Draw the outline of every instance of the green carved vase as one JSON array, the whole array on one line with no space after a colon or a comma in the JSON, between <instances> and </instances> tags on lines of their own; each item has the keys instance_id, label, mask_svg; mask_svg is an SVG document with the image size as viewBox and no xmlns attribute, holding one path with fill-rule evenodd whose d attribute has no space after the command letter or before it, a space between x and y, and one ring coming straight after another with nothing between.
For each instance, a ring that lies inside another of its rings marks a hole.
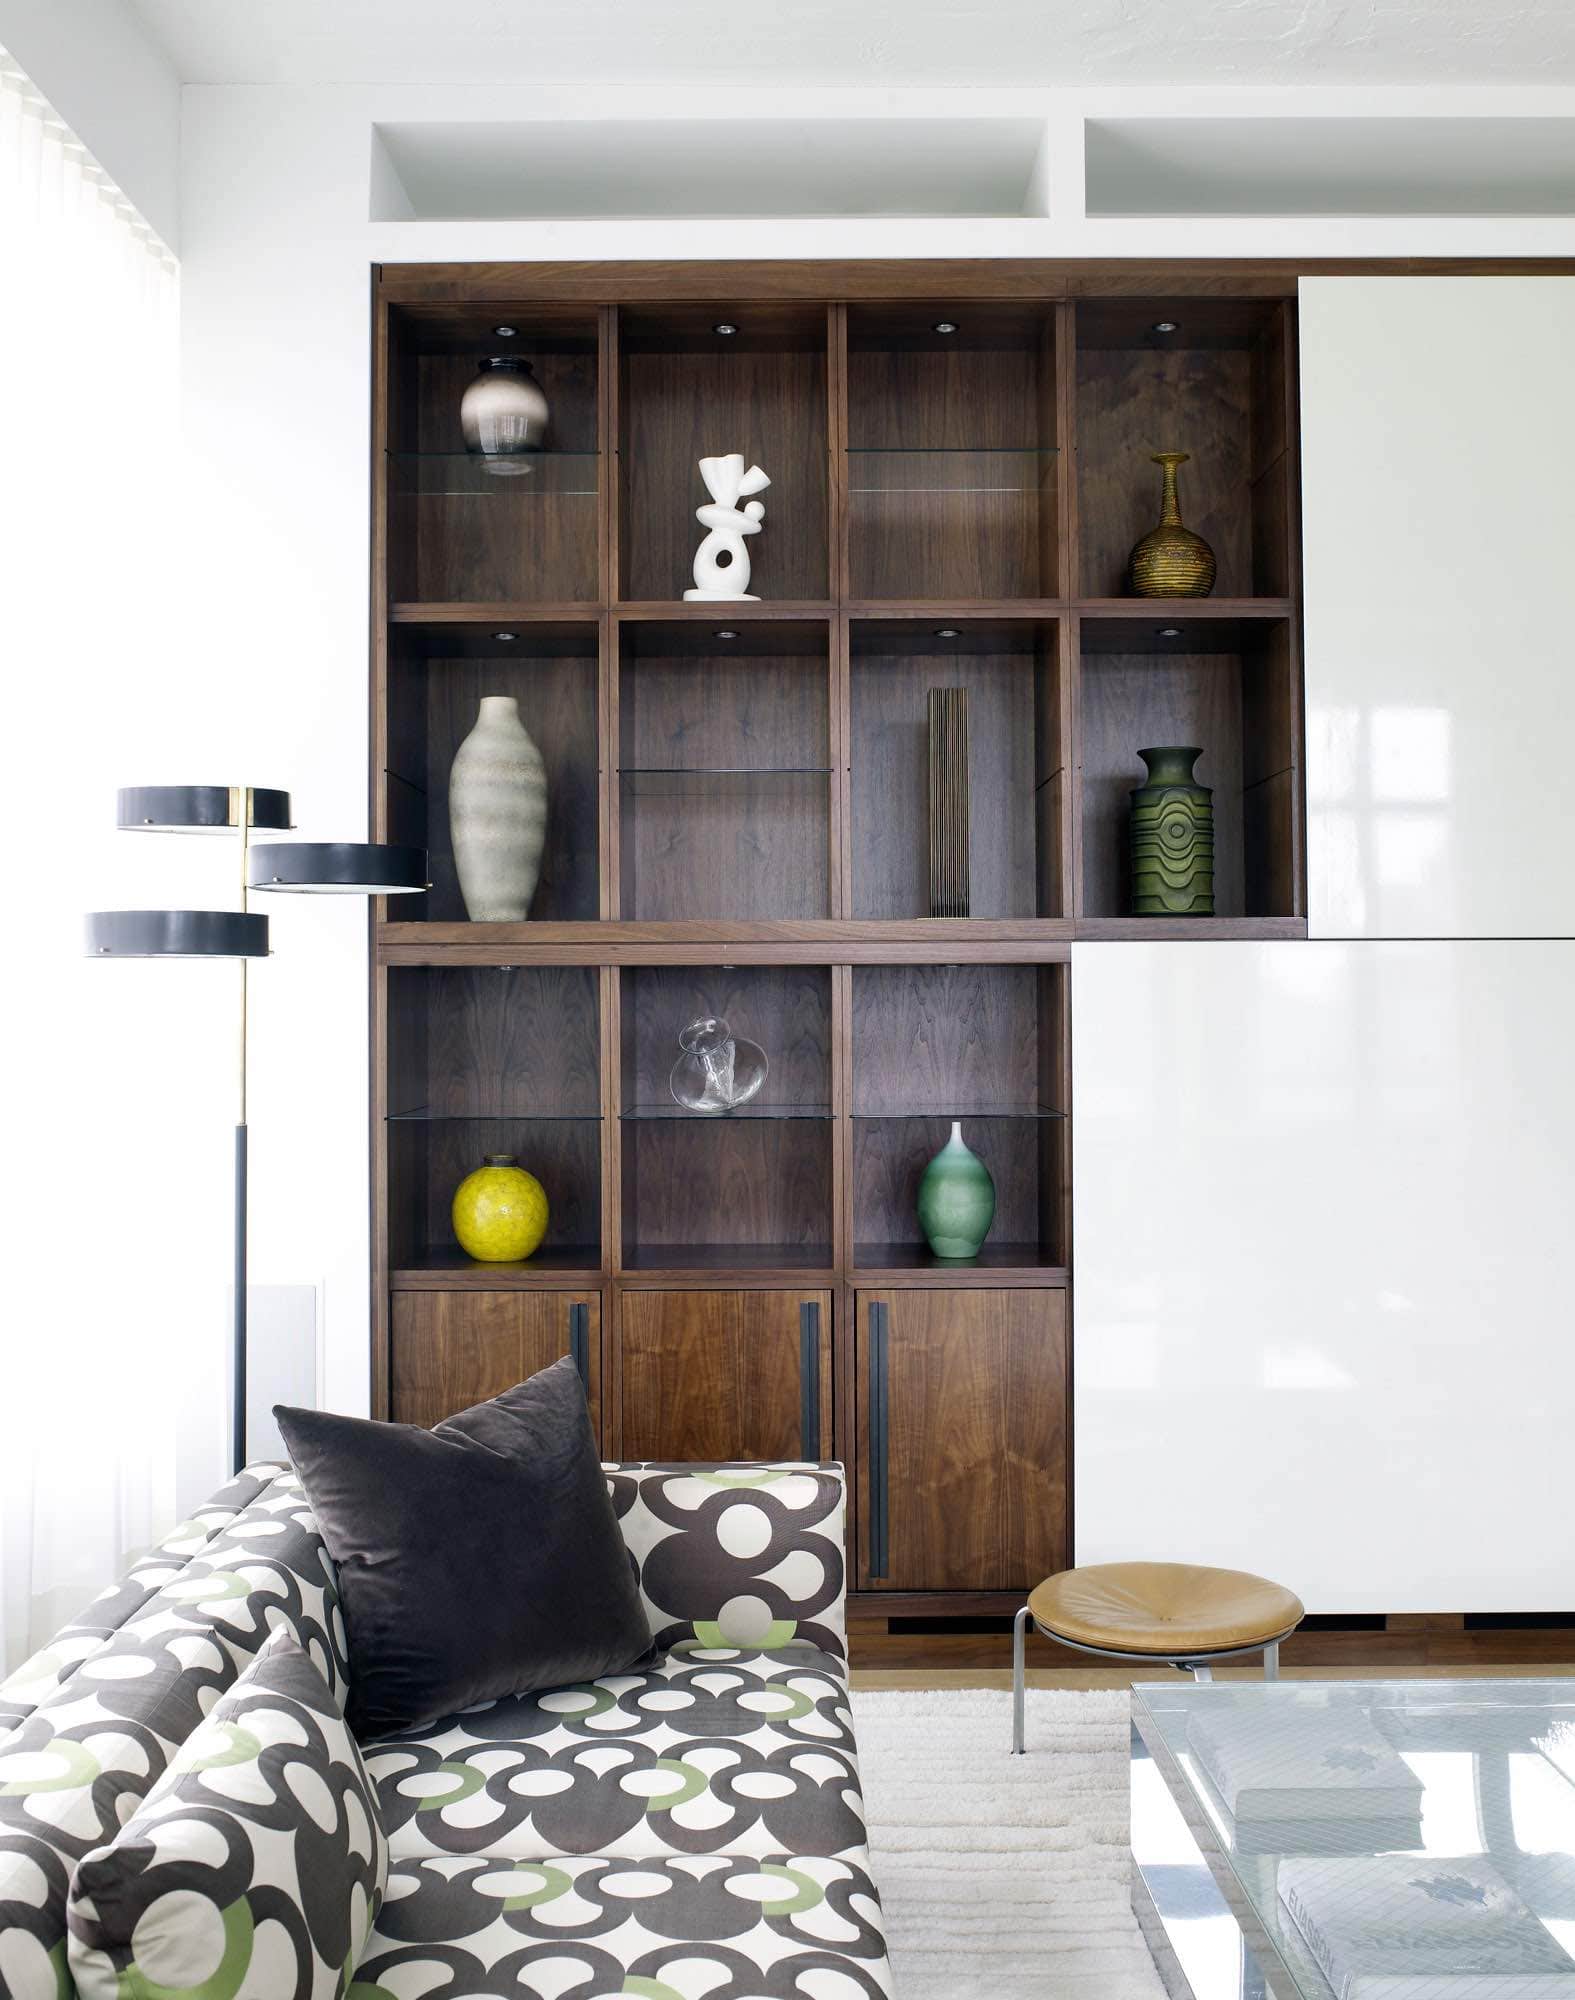
<instances>
[{"instance_id":1,"label":"green carved vase","mask_svg":"<svg viewBox=\"0 0 1575 2000\"><path fill-rule=\"evenodd\" d=\"M953 1261L976 1257L993 1221L996 1202L994 1183L984 1163L963 1141L960 1121L952 1121L950 1139L930 1161L921 1180L917 1203L918 1219L934 1255Z\"/></svg>"},{"instance_id":2,"label":"green carved vase","mask_svg":"<svg viewBox=\"0 0 1575 2000\"><path fill-rule=\"evenodd\" d=\"M1214 910L1212 790L1194 781L1193 766L1202 753L1199 747L1165 746L1138 751L1148 768L1148 782L1132 791L1130 819L1131 905L1133 915L1212 915Z\"/></svg>"}]
</instances>

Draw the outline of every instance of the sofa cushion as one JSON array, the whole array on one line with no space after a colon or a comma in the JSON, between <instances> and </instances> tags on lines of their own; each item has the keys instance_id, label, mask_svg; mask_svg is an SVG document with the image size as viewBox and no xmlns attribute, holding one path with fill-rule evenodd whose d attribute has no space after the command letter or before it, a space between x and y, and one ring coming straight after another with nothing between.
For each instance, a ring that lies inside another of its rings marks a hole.
<instances>
[{"instance_id":1,"label":"sofa cushion","mask_svg":"<svg viewBox=\"0 0 1575 2000\"><path fill-rule=\"evenodd\" d=\"M75 1870L68 1913L70 1967L83 2000L123 2000L128 1992L266 1993L278 2000L335 2000L366 1940L387 1880L388 1850L372 1786L337 1699L292 1634L281 1628L177 1752L167 1771L112 1842L85 1856Z\"/></svg>"},{"instance_id":2,"label":"sofa cushion","mask_svg":"<svg viewBox=\"0 0 1575 2000\"><path fill-rule=\"evenodd\" d=\"M599 1463L580 1376L566 1356L502 1394L427 1429L283 1407L275 1411L338 1572L352 1665L349 1717L362 1737L435 1719L475 1703L621 1670L651 1657L652 1641Z\"/></svg>"},{"instance_id":3,"label":"sofa cushion","mask_svg":"<svg viewBox=\"0 0 1575 2000\"><path fill-rule=\"evenodd\" d=\"M565 1996L640 1994L651 2000L721 2000L743 1994L754 2000L874 2000L891 1992L877 1891L865 1868L858 1862L777 1850L759 1857L607 1858L526 1861L489 1855L462 1862L396 1860L383 1907L350 1999L427 2000L565 2000Z\"/></svg>"},{"instance_id":4,"label":"sofa cushion","mask_svg":"<svg viewBox=\"0 0 1575 2000\"><path fill-rule=\"evenodd\" d=\"M248 1467L218 1491L202 1508L167 1532L158 1545L137 1560L78 1615L0 1683L0 1736L12 1729L61 1686L82 1662L144 1607L161 1586L173 1580L192 1557L200 1553L280 1473L279 1465L267 1463Z\"/></svg>"},{"instance_id":5,"label":"sofa cushion","mask_svg":"<svg viewBox=\"0 0 1575 2000\"><path fill-rule=\"evenodd\" d=\"M72 1867L84 1854L108 1841L164 1772L170 1758L278 1624L288 1626L340 1698L345 1684L344 1638L332 1572L296 1477L280 1468L256 1497L150 1597L0 1744L0 1989L16 2000L56 2000L64 1962L66 1888Z\"/></svg>"},{"instance_id":6,"label":"sofa cushion","mask_svg":"<svg viewBox=\"0 0 1575 2000\"><path fill-rule=\"evenodd\" d=\"M605 1467L624 1539L637 1564L646 1614L659 1645L668 1647L693 1638L703 1644L772 1649L795 1639L837 1656L846 1657L844 1610L844 1479L840 1465L756 1464L710 1465L613 1464Z\"/></svg>"},{"instance_id":7,"label":"sofa cushion","mask_svg":"<svg viewBox=\"0 0 1575 2000\"><path fill-rule=\"evenodd\" d=\"M492 1854L526 1858L560 1854L644 1856L715 1853L757 1856L780 1849L862 1857L865 1833L846 1686L840 1662L803 1648L767 1654L690 1647L643 1671L473 1709L425 1733L378 1743L367 1752L395 1856Z\"/></svg>"}]
</instances>

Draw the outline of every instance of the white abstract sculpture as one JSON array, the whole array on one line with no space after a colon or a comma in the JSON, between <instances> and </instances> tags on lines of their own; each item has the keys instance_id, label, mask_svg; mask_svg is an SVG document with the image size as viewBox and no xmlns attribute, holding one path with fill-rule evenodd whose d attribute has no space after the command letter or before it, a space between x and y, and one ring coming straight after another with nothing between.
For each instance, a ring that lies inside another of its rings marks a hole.
<instances>
[{"instance_id":1,"label":"white abstract sculpture","mask_svg":"<svg viewBox=\"0 0 1575 2000\"><path fill-rule=\"evenodd\" d=\"M685 601L758 601L747 591L751 565L744 538L759 533L765 511L763 502L752 499L740 510L739 500L768 488L770 479L757 465L746 469L742 453L700 459L699 470L712 500L697 510L697 519L708 531L695 554L693 569L696 587L684 591Z\"/></svg>"}]
</instances>

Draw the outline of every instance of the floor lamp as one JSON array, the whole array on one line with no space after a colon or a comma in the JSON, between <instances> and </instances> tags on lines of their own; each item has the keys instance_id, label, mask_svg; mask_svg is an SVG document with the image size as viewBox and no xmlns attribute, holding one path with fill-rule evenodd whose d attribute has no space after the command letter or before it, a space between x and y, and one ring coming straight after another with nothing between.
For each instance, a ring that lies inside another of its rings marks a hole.
<instances>
[{"instance_id":1,"label":"floor lamp","mask_svg":"<svg viewBox=\"0 0 1575 2000\"><path fill-rule=\"evenodd\" d=\"M90 913L86 921L86 951L91 958L222 957L239 960L238 1110L234 1151L234 1286L231 1392L232 1469L239 1472L245 1460L247 1411L247 1056L249 960L269 953L268 918L248 909L250 891L381 896L428 890L426 851L406 845L270 841L253 847L252 834L292 831L288 793L251 787L166 786L123 788L117 795L117 826L123 830L239 835L240 851L240 906L238 910L119 910Z\"/></svg>"}]
</instances>

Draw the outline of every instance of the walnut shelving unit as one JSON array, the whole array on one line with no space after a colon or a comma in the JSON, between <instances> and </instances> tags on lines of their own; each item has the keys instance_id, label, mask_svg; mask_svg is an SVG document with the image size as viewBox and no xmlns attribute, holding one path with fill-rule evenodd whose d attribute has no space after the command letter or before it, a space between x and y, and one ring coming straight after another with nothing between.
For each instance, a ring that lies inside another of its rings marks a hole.
<instances>
[{"instance_id":1,"label":"walnut shelving unit","mask_svg":"<svg viewBox=\"0 0 1575 2000\"><path fill-rule=\"evenodd\" d=\"M876 264L385 267L374 287L373 784L377 834L428 845L433 889L374 912L374 1410L427 1423L573 1350L610 1454L741 1457L835 1451L854 1472L853 1577L863 1614L991 1616L1070 1553L1070 944L1080 938L1305 936L1294 280L1267 267ZM484 693L513 693L548 766L550 833L528 923L467 923L447 842L447 770ZM1164 921L1125 914L1124 823L1140 745L1200 741L1200 777L1215 787L1218 916ZM970 688L973 916L927 918L924 719L928 686ZM687 604L702 454L739 449L771 474L749 604ZM499 476L461 451L459 394L506 323L553 405L549 448L520 476ZM548 1243L524 1266L474 1266L451 1240L446 1204L461 1174L491 1150L512 1150L545 1181L553 1209ZM954 1267L929 1256L912 1213L918 1174L956 1115L997 1180L998 1221L977 1263ZM1216 548L1219 594L1202 602L1123 596L1124 555L1156 517L1160 481L1149 451L1185 448L1184 515ZM751 1115L695 1120L666 1099L680 1025L719 1012L767 1048L773 1071ZM872 1453L871 1351L885 1420Z\"/></svg>"}]
</instances>

